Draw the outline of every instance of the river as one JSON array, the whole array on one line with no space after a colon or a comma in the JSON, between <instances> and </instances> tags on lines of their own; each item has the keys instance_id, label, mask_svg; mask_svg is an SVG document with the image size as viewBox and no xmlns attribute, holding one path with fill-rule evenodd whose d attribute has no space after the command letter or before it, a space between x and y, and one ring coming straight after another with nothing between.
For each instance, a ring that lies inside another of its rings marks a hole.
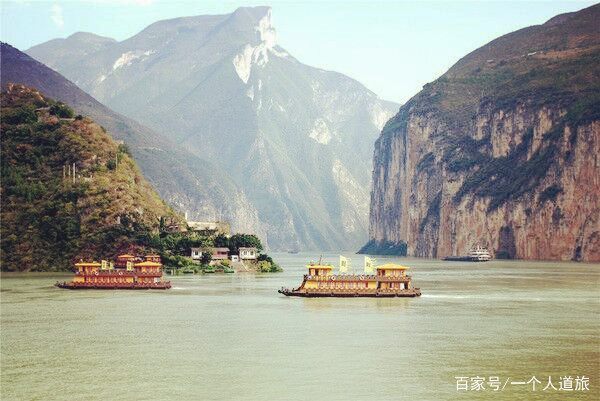
<instances>
[{"instance_id":1,"label":"river","mask_svg":"<svg viewBox=\"0 0 600 401\"><path fill-rule=\"evenodd\" d=\"M245 274L172 277L173 289L166 291L69 291L53 287L53 282L69 277L64 274L3 274L1 281L1 400L412 400L596 400L600 399L600 266L596 264L514 261L494 261L486 263L443 262L438 260L388 258L412 267L413 284L422 289L423 297L411 299L309 299L284 297L275 292L279 287L299 285L307 261L316 254L277 254L273 255L286 271L278 274ZM565 391L558 388L570 376L589 377L589 390ZM478 377L485 378L484 390L471 390ZM518 384L534 377L540 381L534 392L531 384ZM324 254L325 260L337 264L335 254ZM457 384L463 385L464 376L470 390L457 389ZM359 268L361 257L348 255ZM549 375L556 390L546 388ZM503 389L494 391L497 376ZM389 260L380 256L379 264Z\"/></svg>"}]
</instances>

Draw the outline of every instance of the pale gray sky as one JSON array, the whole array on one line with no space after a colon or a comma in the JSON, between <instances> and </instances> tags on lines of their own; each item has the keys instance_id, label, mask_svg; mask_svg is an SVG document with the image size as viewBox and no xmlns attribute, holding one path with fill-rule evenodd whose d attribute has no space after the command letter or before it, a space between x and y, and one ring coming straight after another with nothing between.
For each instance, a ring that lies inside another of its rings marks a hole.
<instances>
[{"instance_id":1,"label":"pale gray sky","mask_svg":"<svg viewBox=\"0 0 600 401\"><path fill-rule=\"evenodd\" d=\"M465 54L501 35L528 26L542 23L557 14L579 10L595 3L591 1L514 1L510 2L476 1L270 1L199 1L123 0L33 1L1 1L1 39L23 50L33 45L58 37L65 37L77 31L87 31L121 40L126 39L157 20L192 15L230 13L239 6L270 5L273 9L273 22L278 34L278 43L301 61L312 66L341 72L361 82L384 99L404 102L419 91L424 84L435 79Z\"/></svg>"}]
</instances>

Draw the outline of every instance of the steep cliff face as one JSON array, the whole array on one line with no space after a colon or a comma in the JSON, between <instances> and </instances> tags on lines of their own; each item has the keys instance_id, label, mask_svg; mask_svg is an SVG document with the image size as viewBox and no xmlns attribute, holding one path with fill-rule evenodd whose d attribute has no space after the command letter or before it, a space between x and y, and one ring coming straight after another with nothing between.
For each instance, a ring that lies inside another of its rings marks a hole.
<instances>
[{"instance_id":1,"label":"steep cliff face","mask_svg":"<svg viewBox=\"0 0 600 401\"><path fill-rule=\"evenodd\" d=\"M383 247L407 243L409 255L439 257L466 253L475 244L486 246L499 258L599 261L600 256L600 32L596 22L600 17L600 6L594 6L579 12L557 17L540 26L527 28L502 37L466 56L435 82L427 85L387 123L375 147L370 219L370 242L365 251L376 252Z\"/></svg>"}]
</instances>

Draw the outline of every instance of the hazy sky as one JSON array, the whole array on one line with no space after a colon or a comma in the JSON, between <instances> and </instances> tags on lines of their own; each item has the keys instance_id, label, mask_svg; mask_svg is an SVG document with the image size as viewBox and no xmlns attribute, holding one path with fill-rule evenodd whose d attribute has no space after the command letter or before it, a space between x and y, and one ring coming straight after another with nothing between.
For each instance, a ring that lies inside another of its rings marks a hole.
<instances>
[{"instance_id":1,"label":"hazy sky","mask_svg":"<svg viewBox=\"0 0 600 401\"><path fill-rule=\"evenodd\" d=\"M8 1L0 0L1 13L0 30L2 40L22 50L56 37L65 37L77 31L87 31L121 40L128 38L156 20L192 15L229 13L239 6L258 5L270 5L273 9L273 22L278 34L278 43L303 63L344 73L356 79L385 99L404 102L417 93L424 84L437 78L462 56L497 37L523 27L542 23L556 14L579 10L595 3L594 1L523 1L501 2L479 1L334 1L169 1L154 0Z\"/></svg>"}]
</instances>

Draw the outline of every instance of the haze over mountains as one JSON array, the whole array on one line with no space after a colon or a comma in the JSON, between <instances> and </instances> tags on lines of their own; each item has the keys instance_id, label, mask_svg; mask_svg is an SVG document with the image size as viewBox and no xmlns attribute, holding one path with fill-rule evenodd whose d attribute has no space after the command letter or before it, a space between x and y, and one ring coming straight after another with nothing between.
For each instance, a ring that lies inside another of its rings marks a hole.
<instances>
[{"instance_id":1,"label":"haze over mountains","mask_svg":"<svg viewBox=\"0 0 600 401\"><path fill-rule=\"evenodd\" d=\"M2 43L0 48L1 54L0 76L3 88L9 83L20 83L38 89L46 96L62 101L84 116L89 116L104 127L115 139L125 141L131 150L147 179L157 188L163 199L181 210L202 210L205 214L215 216L221 213L234 220L237 230L262 234L256 211L245 196L227 176L220 177L218 168L206 161L191 154L168 139L161 136L152 130L111 110L56 72L10 45Z\"/></svg>"},{"instance_id":2,"label":"haze over mountains","mask_svg":"<svg viewBox=\"0 0 600 401\"><path fill-rule=\"evenodd\" d=\"M75 34L66 39L56 39L31 48L27 53L59 72L111 108L152 128L160 135L184 147L199 160L207 160L215 169L208 176L217 182L231 180L241 192L240 202L248 201L244 213L255 213L271 247L277 249L315 249L354 248L366 239L372 146L385 122L397 111L399 105L381 100L359 83L343 75L303 65L277 44L275 30L271 23L271 11L269 7L239 8L229 15L188 17L156 22L134 36L121 42L87 33ZM144 162L139 163L163 197L195 218L207 218L206 209L193 202L177 201L194 195L179 196L186 184L179 182L175 173L163 182L147 173ZM225 208L222 216L231 220L234 227L242 217ZM214 187L194 188L209 197ZM217 209L227 201L215 200L212 205Z\"/></svg>"}]
</instances>

